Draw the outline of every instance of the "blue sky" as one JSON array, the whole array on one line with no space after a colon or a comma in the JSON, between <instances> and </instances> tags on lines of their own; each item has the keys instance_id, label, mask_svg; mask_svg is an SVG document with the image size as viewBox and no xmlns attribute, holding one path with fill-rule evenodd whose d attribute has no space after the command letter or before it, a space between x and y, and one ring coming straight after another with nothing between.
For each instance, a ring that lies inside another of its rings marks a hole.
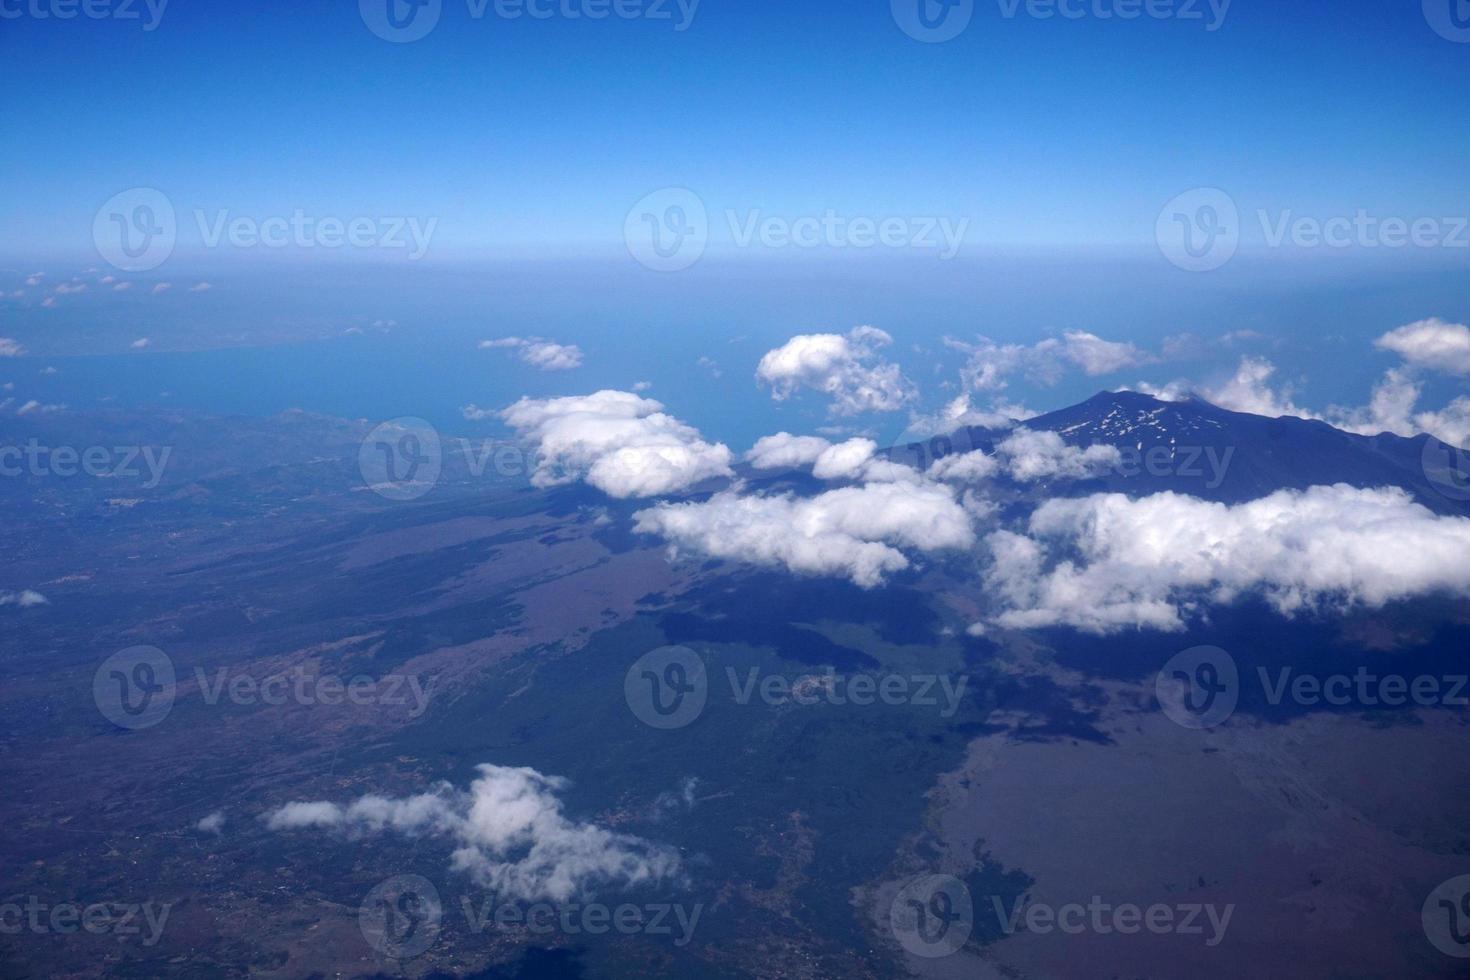
<instances>
[{"instance_id":1,"label":"blue sky","mask_svg":"<svg viewBox=\"0 0 1470 980\"><path fill-rule=\"evenodd\" d=\"M1080 329L1161 352L1168 337L1261 336L1252 351L1217 344L1191 361L1162 356L1114 377L1071 377L1037 391L1019 376L1009 393L1036 409L1055 408L1112 384L1227 379L1244 353L1270 358L1306 406L1361 405L1394 359L1371 345L1384 331L1432 317L1470 322L1470 211L1470 127L1463 125L1470 56L1446 0L1268 2L1252 0L1051 0L1079 15L1042 17L1049 1L975 0L966 29L942 44L918 41L900 26L921 1L616 0L637 17L567 17L613 0L555 0L550 18L474 16L470 0L443 0L432 32L410 44L385 41L369 27L389 0L300 4L128 3L136 17L56 18L69 0L0 0L0 82L13 94L1 116L0 336L29 354L0 372L42 401L171 400L213 410L268 412L295 405L355 416L409 411L452 421L461 406L649 381L674 410L737 441L779 425L811 429L830 422L819 399L772 405L753 385L759 355L793 335L875 324L896 338L889 355L920 385L924 410L956 394L958 360L942 338L984 336L1025 345ZM311 220L432 223L420 260L393 249L204 247L208 229L238 219L254 228L301 213ZM112 273L93 240L114 196L138 187L163 196L176 215L177 244L158 268ZM708 247L697 264L671 275L640 265L626 235L646 197L689 190L708 219ZM810 247L736 247L746 222L819 220L825 214L845 223L899 219L910 236L894 248ZM545 376L473 345L503 335L542 336L585 348L584 369ZM1345 222L1360 214L1371 220L1368 245L1265 247L1282 221ZM1163 237L1177 218L1208 244L1221 192L1240 241L1196 271ZM1432 221L1430 231L1461 246L1380 247L1382 221ZM326 344L233 363L188 360L190 350ZM930 221L963 233L953 261L909 244ZM439 365L431 376L394 386L402 358L419 356ZM103 358L41 380L32 359ZM1464 381L1429 373L1425 402L1457 396ZM1117 17L1129 5L1168 16ZM89 0L102 13L128 0Z\"/></svg>"},{"instance_id":2,"label":"blue sky","mask_svg":"<svg viewBox=\"0 0 1470 980\"><path fill-rule=\"evenodd\" d=\"M266 216L300 207L313 213L438 216L437 250L532 247L554 255L616 243L629 205L659 186L690 186L715 210L967 216L971 243L1062 246L1148 244L1161 203L1188 187L1222 186L1244 206L1328 215L1360 208L1409 215L1462 212L1470 128L1462 125L1470 46L1441 39L1416 3L1234 0L1216 31L1204 0L1199 20L1006 16L1001 0L977 2L969 28L947 44L918 43L899 30L888 4L702 0L686 30L671 0L671 20L473 19L465 0L446 0L436 29L417 43L389 44L369 32L355 4L246 4L173 0L151 32L140 21L36 18L0 21L0 79L13 94L1 121L0 166L14 176L0 187L9 253L87 252L92 213L110 194L134 186L158 187L179 205Z\"/></svg>"}]
</instances>

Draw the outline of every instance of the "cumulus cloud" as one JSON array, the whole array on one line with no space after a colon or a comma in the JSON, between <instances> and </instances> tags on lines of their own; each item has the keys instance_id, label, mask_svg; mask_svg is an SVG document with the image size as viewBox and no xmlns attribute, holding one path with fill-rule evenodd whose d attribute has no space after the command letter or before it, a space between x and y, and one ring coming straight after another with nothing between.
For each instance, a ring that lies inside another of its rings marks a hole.
<instances>
[{"instance_id":1,"label":"cumulus cloud","mask_svg":"<svg viewBox=\"0 0 1470 980\"><path fill-rule=\"evenodd\" d=\"M635 530L664 537L675 555L684 550L699 554L788 569L799 574L842 576L867 589L881 584L888 575L909 567L910 561L902 549L925 552L970 548L976 540L970 518L950 488L932 483L873 483L859 487L843 487L806 499L789 495L745 496L729 491L714 495L707 502L663 503L635 514Z\"/></svg>"},{"instance_id":2,"label":"cumulus cloud","mask_svg":"<svg viewBox=\"0 0 1470 980\"><path fill-rule=\"evenodd\" d=\"M56 413L65 410L66 406L62 404L48 404L33 399L27 401L16 410L16 415L47 414Z\"/></svg>"},{"instance_id":3,"label":"cumulus cloud","mask_svg":"<svg viewBox=\"0 0 1470 980\"><path fill-rule=\"evenodd\" d=\"M731 475L731 453L725 445L705 442L697 430L664 413L662 403L627 392L604 390L591 395L539 400L525 398L499 413L501 420L537 445L537 460L532 476L533 484L544 488L581 479L616 498L651 496L683 490L706 479ZM470 406L465 409L466 416L483 411Z\"/></svg>"},{"instance_id":4,"label":"cumulus cloud","mask_svg":"<svg viewBox=\"0 0 1470 980\"><path fill-rule=\"evenodd\" d=\"M1470 326L1448 323L1438 318L1429 318L1391 330L1374 341L1377 347L1397 353L1409 364L1415 367L1462 376L1470 374Z\"/></svg>"},{"instance_id":5,"label":"cumulus cloud","mask_svg":"<svg viewBox=\"0 0 1470 980\"><path fill-rule=\"evenodd\" d=\"M1435 515L1400 488L1360 489L1339 485L1276 493L1234 507L1167 492L1134 500L1118 493L1047 501L1032 513L1025 534L997 530L986 537L993 558L985 582L1004 607L994 620L1004 627L1029 628L1063 625L1098 634L1139 627L1178 631L1200 603L1229 603L1248 593L1261 594L1280 614L1291 615L1310 610L1379 607L1391 601L1434 592L1470 593L1470 519Z\"/></svg>"},{"instance_id":6,"label":"cumulus cloud","mask_svg":"<svg viewBox=\"0 0 1470 980\"><path fill-rule=\"evenodd\" d=\"M142 337L137 339L130 344L130 349L143 349L148 347L150 343L150 339L146 337Z\"/></svg>"},{"instance_id":7,"label":"cumulus cloud","mask_svg":"<svg viewBox=\"0 0 1470 980\"><path fill-rule=\"evenodd\" d=\"M1062 352L1065 358L1082 369L1087 376L1092 377L1114 373L1125 368L1149 363L1153 358L1129 342L1108 342L1093 334L1082 331L1069 331L1064 334Z\"/></svg>"},{"instance_id":8,"label":"cumulus cloud","mask_svg":"<svg viewBox=\"0 0 1470 980\"><path fill-rule=\"evenodd\" d=\"M1023 482L1030 482L1051 478L1082 479L1098 476L1121 465L1122 457L1117 447L1105 444L1077 447L1067 444L1057 432L1043 430L1037 431L1020 429L995 446L997 452L1006 459L1007 470L1013 478Z\"/></svg>"},{"instance_id":9,"label":"cumulus cloud","mask_svg":"<svg viewBox=\"0 0 1470 980\"><path fill-rule=\"evenodd\" d=\"M889 411L898 409L916 397L913 385L903 376L898 365L880 360L879 350L891 344L892 338L884 331L868 326L859 326L845 335L833 334L797 335L779 348L768 351L759 362L756 375L760 382L770 386L773 399L784 400L803 387L823 392L831 399L830 412L835 415L851 415L869 411Z\"/></svg>"},{"instance_id":10,"label":"cumulus cloud","mask_svg":"<svg viewBox=\"0 0 1470 980\"><path fill-rule=\"evenodd\" d=\"M931 479L947 482L962 483L974 483L989 479L996 475L1001 469L998 457L980 450L974 450L969 452L952 454L935 460L930 466L926 474Z\"/></svg>"},{"instance_id":11,"label":"cumulus cloud","mask_svg":"<svg viewBox=\"0 0 1470 980\"><path fill-rule=\"evenodd\" d=\"M831 444L827 439L816 436L795 436L785 431L758 439L754 447L745 454L745 459L757 469L768 470L798 468L812 465Z\"/></svg>"},{"instance_id":12,"label":"cumulus cloud","mask_svg":"<svg viewBox=\"0 0 1470 980\"><path fill-rule=\"evenodd\" d=\"M61 283L56 286L54 292L58 295L67 295L81 293L88 291L88 286L84 283Z\"/></svg>"},{"instance_id":13,"label":"cumulus cloud","mask_svg":"<svg viewBox=\"0 0 1470 980\"><path fill-rule=\"evenodd\" d=\"M222 834L225 821L225 813L221 810L217 810L200 819L195 826L197 830L205 833Z\"/></svg>"},{"instance_id":14,"label":"cumulus cloud","mask_svg":"<svg viewBox=\"0 0 1470 980\"><path fill-rule=\"evenodd\" d=\"M34 590L27 589L17 592L9 591L0 593L0 606L9 606L13 605L19 608L29 608L50 603L48 599L42 594Z\"/></svg>"},{"instance_id":15,"label":"cumulus cloud","mask_svg":"<svg viewBox=\"0 0 1470 980\"><path fill-rule=\"evenodd\" d=\"M1271 388L1270 380L1277 368L1267 359L1247 356L1242 358L1235 374L1227 381L1218 387L1202 389L1201 393L1209 402L1228 410L1274 418L1285 416L1313 419L1321 417L1293 403L1291 390L1288 386L1278 390Z\"/></svg>"},{"instance_id":16,"label":"cumulus cloud","mask_svg":"<svg viewBox=\"0 0 1470 980\"><path fill-rule=\"evenodd\" d=\"M167 291L172 288L172 284L167 282L159 282L152 287L150 291L152 295L157 295Z\"/></svg>"},{"instance_id":17,"label":"cumulus cloud","mask_svg":"<svg viewBox=\"0 0 1470 980\"><path fill-rule=\"evenodd\" d=\"M24 348L17 342L10 338L0 337L0 357L18 357L24 354Z\"/></svg>"},{"instance_id":18,"label":"cumulus cloud","mask_svg":"<svg viewBox=\"0 0 1470 980\"><path fill-rule=\"evenodd\" d=\"M1021 483L1050 479L1085 479L1100 476L1121 466L1122 454L1115 446L1100 444L1079 447L1070 445L1055 431L1018 429L996 444L993 455L979 449L941 457L930 465L926 475L929 479L958 484L974 484L1003 474Z\"/></svg>"},{"instance_id":19,"label":"cumulus cloud","mask_svg":"<svg viewBox=\"0 0 1470 980\"><path fill-rule=\"evenodd\" d=\"M575 369L583 364L584 352L576 345L565 345L540 338L508 337L482 341L479 345L481 349L507 348L516 350L520 359L525 363L544 371L558 371Z\"/></svg>"},{"instance_id":20,"label":"cumulus cloud","mask_svg":"<svg viewBox=\"0 0 1470 980\"><path fill-rule=\"evenodd\" d=\"M969 426L991 429L1005 429L1013 427L1017 422L1035 417L1037 413L1017 404L994 398L990 410L972 408L968 393L957 396L933 415L911 415L909 425L904 437L899 440L901 445L911 439L925 439L937 435L951 433L960 428Z\"/></svg>"},{"instance_id":21,"label":"cumulus cloud","mask_svg":"<svg viewBox=\"0 0 1470 980\"><path fill-rule=\"evenodd\" d=\"M829 446L820 453L813 463L813 475L819 479L834 480L849 480L859 478L877 450L877 444L874 440L863 438L853 438L839 444Z\"/></svg>"},{"instance_id":22,"label":"cumulus cloud","mask_svg":"<svg viewBox=\"0 0 1470 980\"><path fill-rule=\"evenodd\" d=\"M1089 377L1114 373L1124 368L1150 363L1155 359L1131 343L1111 342L1085 331L1068 331L1060 338L1047 338L1032 345L1010 344L1001 345L983 337L972 343L950 338L945 339L945 345L967 354L967 362L961 370L961 376L967 388L979 391L997 391L1007 387L1011 376L1020 373L1034 383L1050 386L1058 382L1069 366L1079 368Z\"/></svg>"},{"instance_id":23,"label":"cumulus cloud","mask_svg":"<svg viewBox=\"0 0 1470 980\"><path fill-rule=\"evenodd\" d=\"M566 780L523 767L506 767L484 764L467 793L442 782L429 793L403 798L366 795L344 806L329 802L292 802L263 816L271 830L325 829L360 837L392 831L413 837L443 837L456 844L451 865L506 899L567 901L602 886L622 888L674 879L681 873L679 855L670 847L567 818L559 794L568 786Z\"/></svg>"}]
</instances>

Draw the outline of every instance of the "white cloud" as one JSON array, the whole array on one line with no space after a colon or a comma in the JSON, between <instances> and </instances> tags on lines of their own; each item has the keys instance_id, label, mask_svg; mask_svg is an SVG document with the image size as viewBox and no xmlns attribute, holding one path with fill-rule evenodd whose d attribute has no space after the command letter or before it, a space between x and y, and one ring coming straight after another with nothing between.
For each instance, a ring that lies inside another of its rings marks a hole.
<instances>
[{"instance_id":1,"label":"white cloud","mask_svg":"<svg viewBox=\"0 0 1470 980\"><path fill-rule=\"evenodd\" d=\"M965 353L969 359L960 372L966 388L978 391L997 391L1008 387L1010 376L1020 372L1035 384L1050 386L1059 382L1069 365L1080 369L1089 377L1114 373L1126 367L1151 363L1155 358L1130 343L1108 341L1086 331L1067 331L1061 339L1048 338L1031 345L1010 344L1000 345L982 336L973 343L948 338L944 341L947 346Z\"/></svg>"},{"instance_id":2,"label":"white cloud","mask_svg":"<svg viewBox=\"0 0 1470 980\"><path fill-rule=\"evenodd\" d=\"M986 538L993 557L985 582L1006 607L994 619L1000 625L1017 629L1067 625L1089 632L1107 633L1138 626L1177 631L1200 602L1229 603L1248 593L1259 593L1285 616L1316 608L1379 607L1394 600L1439 591L1470 594L1470 519L1437 516L1397 488L1363 490L1341 485L1280 492L1234 507L1167 492L1135 500L1116 493L1046 501L1032 513L1025 535L999 530Z\"/></svg>"},{"instance_id":3,"label":"white cloud","mask_svg":"<svg viewBox=\"0 0 1470 980\"><path fill-rule=\"evenodd\" d=\"M56 286L54 292L58 295L67 295L81 293L88 291L88 286L84 283L61 283Z\"/></svg>"},{"instance_id":4,"label":"white cloud","mask_svg":"<svg viewBox=\"0 0 1470 980\"><path fill-rule=\"evenodd\" d=\"M797 335L780 347L769 351L762 357L757 369L757 380L770 386L773 399L784 400L803 387L819 391L831 398L830 412L835 415L851 415L869 411L889 411L898 409L915 397L915 390L897 365L880 360L877 351L893 342L888 334L873 327L860 326L845 335L831 334Z\"/></svg>"},{"instance_id":5,"label":"white cloud","mask_svg":"<svg viewBox=\"0 0 1470 980\"><path fill-rule=\"evenodd\" d=\"M150 291L152 295L157 295L167 291L172 288L172 284L167 282L160 282L153 286Z\"/></svg>"},{"instance_id":6,"label":"white cloud","mask_svg":"<svg viewBox=\"0 0 1470 980\"><path fill-rule=\"evenodd\" d=\"M16 411L16 415L45 414L51 414L65 410L66 406L62 404L47 404L33 399L27 401Z\"/></svg>"},{"instance_id":7,"label":"white cloud","mask_svg":"<svg viewBox=\"0 0 1470 980\"><path fill-rule=\"evenodd\" d=\"M913 440L922 440L938 435L951 433L960 428L968 426L991 429L1007 429L1022 421L1035 417L1037 413L1017 404L994 398L990 410L979 410L972 408L968 393L957 396L934 415L911 415L909 427L898 441L901 445Z\"/></svg>"},{"instance_id":8,"label":"white cloud","mask_svg":"<svg viewBox=\"0 0 1470 980\"><path fill-rule=\"evenodd\" d=\"M1292 400L1290 387L1275 391L1270 387L1269 380L1276 370L1271 362L1263 358L1243 357L1234 376L1219 387L1202 389L1201 394L1208 401L1227 410L1274 418L1289 416L1311 419L1321 418L1316 414L1299 407Z\"/></svg>"},{"instance_id":9,"label":"white cloud","mask_svg":"<svg viewBox=\"0 0 1470 980\"><path fill-rule=\"evenodd\" d=\"M1029 482L1050 478L1084 479L1097 476L1121 465L1122 457L1117 447L1106 444L1095 444L1082 448L1068 445L1057 432L1020 429L996 445L997 452L1005 458L1008 472L1016 481Z\"/></svg>"},{"instance_id":10,"label":"white cloud","mask_svg":"<svg viewBox=\"0 0 1470 980\"><path fill-rule=\"evenodd\" d=\"M131 289L134 284L130 281L119 281L113 287L113 291L126 291Z\"/></svg>"},{"instance_id":11,"label":"white cloud","mask_svg":"<svg viewBox=\"0 0 1470 980\"><path fill-rule=\"evenodd\" d=\"M783 567L798 574L843 576L865 589L881 584L887 575L909 567L910 561L901 548L925 552L972 547L975 539L969 516L949 488L936 484L874 483L859 487L843 487L804 500L790 495L742 496L734 492L718 493L705 502L663 503L635 514L636 531L664 536L675 555L681 550L760 565Z\"/></svg>"},{"instance_id":12,"label":"white cloud","mask_svg":"<svg viewBox=\"0 0 1470 980\"><path fill-rule=\"evenodd\" d=\"M17 342L10 338L0 337L0 357L18 357L24 354L24 348Z\"/></svg>"},{"instance_id":13,"label":"white cloud","mask_svg":"<svg viewBox=\"0 0 1470 980\"><path fill-rule=\"evenodd\" d=\"M225 820L225 814L223 810L216 810L197 822L196 829L202 832L211 833L218 835L222 833Z\"/></svg>"},{"instance_id":14,"label":"white cloud","mask_svg":"<svg viewBox=\"0 0 1470 980\"><path fill-rule=\"evenodd\" d=\"M695 429L666 414L661 403L627 392L604 390L591 395L539 400L524 398L498 414L507 424L537 445L537 463L531 481L540 488L566 483L580 478L613 497L651 496L682 490L707 479L730 475L731 452L722 444L707 444ZM483 411L470 406L465 409L466 416Z\"/></svg>"},{"instance_id":15,"label":"white cloud","mask_svg":"<svg viewBox=\"0 0 1470 980\"><path fill-rule=\"evenodd\" d=\"M964 483L974 483L993 477L1000 469L999 459L994 455L987 454L981 450L974 450L969 452L953 454L939 458L930 465L926 475L931 479L947 482Z\"/></svg>"},{"instance_id":16,"label":"white cloud","mask_svg":"<svg viewBox=\"0 0 1470 980\"><path fill-rule=\"evenodd\" d=\"M558 371L575 369L583 364L584 352L576 345L565 345L540 338L505 337L493 340L482 340L478 346L482 349L508 348L517 350L519 358L525 363L544 371Z\"/></svg>"},{"instance_id":17,"label":"white cloud","mask_svg":"<svg viewBox=\"0 0 1470 980\"><path fill-rule=\"evenodd\" d=\"M812 472L817 479L834 480L852 480L860 476L877 450L877 444L874 440L863 438L853 438L842 443L830 446L823 450L814 461Z\"/></svg>"},{"instance_id":18,"label":"white cloud","mask_svg":"<svg viewBox=\"0 0 1470 980\"><path fill-rule=\"evenodd\" d=\"M746 453L744 458L756 468L763 470L786 469L809 466L814 463L821 454L832 445L828 440L817 436L796 436L785 431L758 439L754 447Z\"/></svg>"},{"instance_id":19,"label":"white cloud","mask_svg":"<svg viewBox=\"0 0 1470 980\"><path fill-rule=\"evenodd\" d=\"M559 794L568 784L564 779L544 775L534 769L481 765L468 793L441 782L432 792L401 799L367 795L345 806L327 802L292 802L263 817L271 830L331 829L359 836L393 831L410 836L446 837L457 845L451 864L503 899L567 901L601 886L622 888L674 879L680 874L680 856L670 847L567 818Z\"/></svg>"},{"instance_id":20,"label":"white cloud","mask_svg":"<svg viewBox=\"0 0 1470 980\"><path fill-rule=\"evenodd\" d=\"M1448 323L1438 318L1431 318L1396 328L1375 340L1376 347L1397 353L1409 364L1415 367L1463 376L1470 375L1470 326Z\"/></svg>"},{"instance_id":21,"label":"white cloud","mask_svg":"<svg viewBox=\"0 0 1470 980\"><path fill-rule=\"evenodd\" d=\"M150 342L150 338L144 337L133 341L130 345L130 349L143 349L149 346Z\"/></svg>"},{"instance_id":22,"label":"white cloud","mask_svg":"<svg viewBox=\"0 0 1470 980\"><path fill-rule=\"evenodd\" d=\"M1107 341L1093 334L1083 331L1069 331L1064 334L1063 356L1082 369L1087 376L1092 377L1114 373L1125 368L1149 363L1152 358L1131 343Z\"/></svg>"},{"instance_id":23,"label":"white cloud","mask_svg":"<svg viewBox=\"0 0 1470 980\"><path fill-rule=\"evenodd\" d=\"M26 589L18 592L0 592L0 606L14 605L20 608L29 608L50 603L48 599L37 591Z\"/></svg>"},{"instance_id":24,"label":"white cloud","mask_svg":"<svg viewBox=\"0 0 1470 980\"><path fill-rule=\"evenodd\" d=\"M202 292L211 290L213 287L211 283L207 282L200 282L189 288L188 292Z\"/></svg>"}]
</instances>

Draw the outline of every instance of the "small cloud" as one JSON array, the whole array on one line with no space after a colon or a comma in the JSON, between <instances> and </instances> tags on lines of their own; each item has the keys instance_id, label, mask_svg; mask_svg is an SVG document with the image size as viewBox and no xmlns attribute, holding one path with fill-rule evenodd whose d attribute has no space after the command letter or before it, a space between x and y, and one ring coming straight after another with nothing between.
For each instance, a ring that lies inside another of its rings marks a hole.
<instances>
[{"instance_id":1,"label":"small cloud","mask_svg":"<svg viewBox=\"0 0 1470 980\"><path fill-rule=\"evenodd\" d=\"M154 285L150 291L152 295L158 295L172 288L172 283L161 282Z\"/></svg>"},{"instance_id":2,"label":"small cloud","mask_svg":"<svg viewBox=\"0 0 1470 980\"><path fill-rule=\"evenodd\" d=\"M113 291L125 291L131 289L133 285L133 283L129 281L119 281L113 287Z\"/></svg>"},{"instance_id":3,"label":"small cloud","mask_svg":"<svg viewBox=\"0 0 1470 980\"><path fill-rule=\"evenodd\" d=\"M106 275L101 278L98 282L105 284L110 284L116 281L114 276L110 275Z\"/></svg>"},{"instance_id":4,"label":"small cloud","mask_svg":"<svg viewBox=\"0 0 1470 980\"><path fill-rule=\"evenodd\" d=\"M507 337L491 340L482 340L479 345L479 349L516 349L521 361L545 371L571 370L582 366L584 354L578 345L565 345L540 338Z\"/></svg>"},{"instance_id":5,"label":"small cloud","mask_svg":"<svg viewBox=\"0 0 1470 980\"><path fill-rule=\"evenodd\" d=\"M40 370L40 375L55 375L59 373L57 369L52 366L48 366Z\"/></svg>"},{"instance_id":6,"label":"small cloud","mask_svg":"<svg viewBox=\"0 0 1470 980\"><path fill-rule=\"evenodd\" d=\"M639 381L634 384L632 390L636 392L642 392L651 389L653 383L646 381Z\"/></svg>"},{"instance_id":7,"label":"small cloud","mask_svg":"<svg viewBox=\"0 0 1470 980\"><path fill-rule=\"evenodd\" d=\"M78 293L82 293L88 291L88 286L84 283L65 283L58 285L55 290L56 295L66 295Z\"/></svg>"},{"instance_id":8,"label":"small cloud","mask_svg":"<svg viewBox=\"0 0 1470 980\"><path fill-rule=\"evenodd\" d=\"M723 372L717 362L706 356L701 356L697 362L698 366L707 370L716 379L723 377Z\"/></svg>"},{"instance_id":9,"label":"small cloud","mask_svg":"<svg viewBox=\"0 0 1470 980\"><path fill-rule=\"evenodd\" d=\"M24 348L17 342L10 338L0 337L0 357L20 357L24 352Z\"/></svg>"},{"instance_id":10,"label":"small cloud","mask_svg":"<svg viewBox=\"0 0 1470 980\"><path fill-rule=\"evenodd\" d=\"M189 288L188 291L194 293L207 291L213 288L212 284L207 282L200 282Z\"/></svg>"},{"instance_id":11,"label":"small cloud","mask_svg":"<svg viewBox=\"0 0 1470 980\"><path fill-rule=\"evenodd\" d=\"M25 285L32 287L39 286L41 283L41 279L44 274L42 273L37 273L28 277L25 281Z\"/></svg>"},{"instance_id":12,"label":"small cloud","mask_svg":"<svg viewBox=\"0 0 1470 980\"><path fill-rule=\"evenodd\" d=\"M33 399L24 403L17 411L16 415L41 414L49 414L65 410L66 406L61 404L45 404Z\"/></svg>"},{"instance_id":13,"label":"small cloud","mask_svg":"<svg viewBox=\"0 0 1470 980\"><path fill-rule=\"evenodd\" d=\"M146 337L142 337L132 342L130 346L131 349L138 350L148 347L150 343L150 338Z\"/></svg>"},{"instance_id":14,"label":"small cloud","mask_svg":"<svg viewBox=\"0 0 1470 980\"><path fill-rule=\"evenodd\" d=\"M0 592L0 607L13 605L19 608L29 608L41 605L49 604L49 600L42 594L33 590L26 589L19 592Z\"/></svg>"},{"instance_id":15,"label":"small cloud","mask_svg":"<svg viewBox=\"0 0 1470 980\"><path fill-rule=\"evenodd\" d=\"M55 297L46 297L42 302L42 307L47 308L54 308L56 305Z\"/></svg>"},{"instance_id":16,"label":"small cloud","mask_svg":"<svg viewBox=\"0 0 1470 980\"><path fill-rule=\"evenodd\" d=\"M204 833L221 834L225 821L225 814L221 809L209 814L197 822L196 829Z\"/></svg>"}]
</instances>

